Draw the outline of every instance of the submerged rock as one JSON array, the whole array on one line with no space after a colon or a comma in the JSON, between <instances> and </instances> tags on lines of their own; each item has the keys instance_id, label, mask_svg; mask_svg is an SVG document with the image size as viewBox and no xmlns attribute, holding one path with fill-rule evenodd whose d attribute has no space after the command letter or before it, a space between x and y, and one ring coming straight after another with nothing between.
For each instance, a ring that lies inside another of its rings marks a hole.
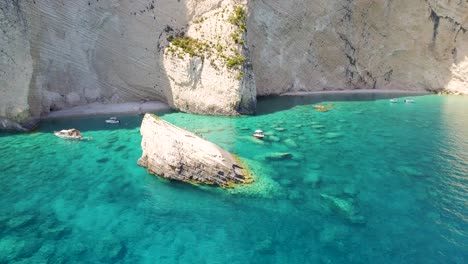
<instances>
[{"instance_id":1,"label":"submerged rock","mask_svg":"<svg viewBox=\"0 0 468 264\"><path fill-rule=\"evenodd\" d=\"M146 114L143 120L141 128L142 140L141 144L143 152L142 156L138 161L138 165L147 168L149 172L165 178L188 182L211 184L227 187L233 184L244 183L248 183L252 181L251 177L247 170L234 155L222 149L216 145L199 137L192 133L175 126L167 122L152 114Z\"/></svg>"},{"instance_id":2,"label":"submerged rock","mask_svg":"<svg viewBox=\"0 0 468 264\"><path fill-rule=\"evenodd\" d=\"M329 195L325 194L321 194L320 196L325 200L330 203L331 207L333 208L341 214L349 221L352 223L357 224L365 224L365 218L361 215L359 213L357 209L352 200L348 199L344 199Z\"/></svg>"},{"instance_id":3,"label":"submerged rock","mask_svg":"<svg viewBox=\"0 0 468 264\"><path fill-rule=\"evenodd\" d=\"M278 142L280 141L280 138L272 135L273 136L268 136L267 138L269 141Z\"/></svg>"},{"instance_id":4,"label":"submerged rock","mask_svg":"<svg viewBox=\"0 0 468 264\"><path fill-rule=\"evenodd\" d=\"M276 152L274 153L270 153L264 156L264 159L268 161L274 161L289 160L293 158L293 156L291 153L283 152L285 153L280 152Z\"/></svg>"},{"instance_id":5,"label":"submerged rock","mask_svg":"<svg viewBox=\"0 0 468 264\"><path fill-rule=\"evenodd\" d=\"M311 171L304 177L303 182L306 184L310 184L314 186L318 184L321 180L321 176L320 176L319 172L315 171Z\"/></svg>"},{"instance_id":6,"label":"submerged rock","mask_svg":"<svg viewBox=\"0 0 468 264\"><path fill-rule=\"evenodd\" d=\"M292 148L297 148L298 146L296 142L294 140L290 139L285 139L287 140L284 140L285 145Z\"/></svg>"},{"instance_id":7,"label":"submerged rock","mask_svg":"<svg viewBox=\"0 0 468 264\"><path fill-rule=\"evenodd\" d=\"M331 132L329 132L325 134L325 138L330 139L335 139L339 138L343 136L341 133Z\"/></svg>"}]
</instances>

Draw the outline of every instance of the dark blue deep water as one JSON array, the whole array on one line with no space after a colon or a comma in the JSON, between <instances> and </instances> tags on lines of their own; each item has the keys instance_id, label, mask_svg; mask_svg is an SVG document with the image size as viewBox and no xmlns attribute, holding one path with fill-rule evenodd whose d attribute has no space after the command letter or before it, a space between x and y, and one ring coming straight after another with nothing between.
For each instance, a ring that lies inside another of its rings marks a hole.
<instances>
[{"instance_id":1,"label":"dark blue deep water","mask_svg":"<svg viewBox=\"0 0 468 264\"><path fill-rule=\"evenodd\" d=\"M139 129L141 116L122 116L120 125L105 124L101 117L44 121L36 132L25 134L0 134L0 263L468 263L468 97L444 96L417 96L415 104L391 103L383 96L368 95L352 96L339 95L334 97L268 98L259 100L259 115L251 117L229 118L199 116L180 113L160 113L162 118L200 134L240 156L257 176L254 184L227 190L167 181L147 173L135 164L141 153ZM76 142L58 139L50 132L75 126L93 140ZM250 137L254 129L263 129L267 137L263 142ZM318 103L331 106L329 112L317 112L313 106ZM289 153L288 159L275 159L280 153Z\"/></svg>"}]
</instances>

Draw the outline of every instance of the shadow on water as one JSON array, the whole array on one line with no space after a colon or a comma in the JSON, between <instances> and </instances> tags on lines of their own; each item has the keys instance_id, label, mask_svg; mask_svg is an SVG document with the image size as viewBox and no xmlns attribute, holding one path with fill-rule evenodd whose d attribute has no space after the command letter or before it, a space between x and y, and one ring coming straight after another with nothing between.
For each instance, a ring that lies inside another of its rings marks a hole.
<instances>
[{"instance_id":1,"label":"shadow on water","mask_svg":"<svg viewBox=\"0 0 468 264\"><path fill-rule=\"evenodd\" d=\"M360 94L352 93L340 93L338 94L318 94L298 96L273 96L259 97L257 103L257 115L264 115L286 110L290 109L298 105L314 104L324 102L353 101L373 101L393 98L397 97L414 96L418 95L408 93L408 94L401 93L397 94L391 93L364 93Z\"/></svg>"},{"instance_id":2,"label":"shadow on water","mask_svg":"<svg viewBox=\"0 0 468 264\"><path fill-rule=\"evenodd\" d=\"M43 120L36 129L31 132L39 131L48 133L49 132L51 133L60 129L64 129L75 128L81 131L81 132L110 130L123 129L131 130L140 127L144 115L132 114L125 114L123 115L113 115L119 119L120 123L116 124L109 124L104 121L110 116L108 115L100 115L83 117L79 117L59 118L55 119ZM169 110L165 110L167 111L156 112L154 113L158 115L162 115L173 112Z\"/></svg>"}]
</instances>

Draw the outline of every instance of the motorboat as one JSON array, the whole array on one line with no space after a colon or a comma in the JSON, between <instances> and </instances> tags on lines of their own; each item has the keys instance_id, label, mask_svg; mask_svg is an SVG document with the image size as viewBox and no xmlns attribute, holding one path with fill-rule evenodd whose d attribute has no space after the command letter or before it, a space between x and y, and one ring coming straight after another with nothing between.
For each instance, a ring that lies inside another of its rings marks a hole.
<instances>
[{"instance_id":1,"label":"motorboat","mask_svg":"<svg viewBox=\"0 0 468 264\"><path fill-rule=\"evenodd\" d=\"M109 119L105 120L106 123L115 124L117 124L121 122L116 118L118 117L110 117Z\"/></svg>"},{"instance_id":2,"label":"motorboat","mask_svg":"<svg viewBox=\"0 0 468 264\"><path fill-rule=\"evenodd\" d=\"M55 131L54 134L55 135L58 137L65 139L79 139L77 140L83 139L83 137L79 130L73 128L71 129L62 130L58 131Z\"/></svg>"},{"instance_id":3,"label":"motorboat","mask_svg":"<svg viewBox=\"0 0 468 264\"><path fill-rule=\"evenodd\" d=\"M398 99L394 98L393 98L389 100L391 101L389 102L394 103L398 103Z\"/></svg>"},{"instance_id":4,"label":"motorboat","mask_svg":"<svg viewBox=\"0 0 468 264\"><path fill-rule=\"evenodd\" d=\"M264 137L263 131L261 130L256 130L254 134L253 133L253 137L260 139L263 139Z\"/></svg>"},{"instance_id":5,"label":"motorboat","mask_svg":"<svg viewBox=\"0 0 468 264\"><path fill-rule=\"evenodd\" d=\"M407 103L414 103L414 100L412 99L405 99L404 102Z\"/></svg>"}]
</instances>

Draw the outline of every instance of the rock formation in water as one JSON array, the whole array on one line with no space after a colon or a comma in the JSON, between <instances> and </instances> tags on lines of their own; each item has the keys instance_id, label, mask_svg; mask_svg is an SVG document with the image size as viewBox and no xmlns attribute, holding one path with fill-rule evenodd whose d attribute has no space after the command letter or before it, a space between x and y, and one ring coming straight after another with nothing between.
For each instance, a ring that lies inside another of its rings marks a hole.
<instances>
[{"instance_id":1,"label":"rock formation in water","mask_svg":"<svg viewBox=\"0 0 468 264\"><path fill-rule=\"evenodd\" d=\"M216 145L185 130L171 124L152 114L146 114L143 120L141 127L142 140L141 144L143 151L142 157L138 160L138 164L143 167L147 168L149 172L161 176L165 178L188 182L211 184L227 187L237 184L248 183L252 181L247 169L241 165L234 155L222 149Z\"/></svg>"},{"instance_id":2,"label":"rock formation in water","mask_svg":"<svg viewBox=\"0 0 468 264\"><path fill-rule=\"evenodd\" d=\"M163 100L179 110L196 113L229 115L254 112L256 95L278 94L286 92L355 89L390 89L468 92L468 2L440 0L387 0L369 1L347 0L223 0L122 0L96 1L11 0L0 2L0 127L13 127L28 126L47 112L95 102L109 103L148 100ZM238 7L248 16L243 16Z\"/></svg>"}]
</instances>

